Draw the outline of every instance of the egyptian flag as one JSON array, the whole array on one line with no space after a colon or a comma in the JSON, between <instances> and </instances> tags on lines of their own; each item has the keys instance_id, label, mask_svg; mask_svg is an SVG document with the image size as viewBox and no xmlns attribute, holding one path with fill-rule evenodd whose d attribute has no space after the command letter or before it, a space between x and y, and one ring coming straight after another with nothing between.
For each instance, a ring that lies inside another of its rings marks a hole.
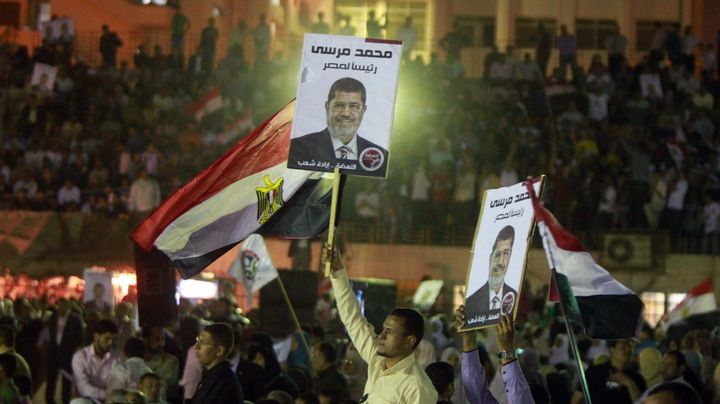
<instances>
[{"instance_id":1,"label":"egyptian flag","mask_svg":"<svg viewBox=\"0 0 720 404\"><path fill-rule=\"evenodd\" d=\"M644 305L635 293L620 283L594 261L591 255L575 237L564 229L547 209L539 203L532 187L528 185L528 191L532 198L538 229L543 241L543 245L566 316L571 320L584 327L586 334L592 339L625 339L634 337L642 320L641 316Z\"/></svg>"},{"instance_id":2,"label":"egyptian flag","mask_svg":"<svg viewBox=\"0 0 720 404\"><path fill-rule=\"evenodd\" d=\"M292 119L295 107L293 101L239 142L221 157L166 200L133 231L130 238L147 252L156 247L173 261L183 277L188 278L197 274L226 252L253 233L293 238L307 238L316 236L328 227L332 194L332 176L310 171L287 169L287 162Z\"/></svg>"},{"instance_id":3,"label":"egyptian flag","mask_svg":"<svg viewBox=\"0 0 720 404\"><path fill-rule=\"evenodd\" d=\"M674 323L692 317L696 317L708 313L716 312L717 307L712 280L712 278L707 278L687 293L685 298L674 308L663 316L660 323L661 327L666 330Z\"/></svg>"},{"instance_id":4,"label":"egyptian flag","mask_svg":"<svg viewBox=\"0 0 720 404\"><path fill-rule=\"evenodd\" d=\"M201 121L205 117L223 108L223 99L219 87L213 87L204 95L193 103L189 105L188 110L195 118L197 121Z\"/></svg>"}]
</instances>

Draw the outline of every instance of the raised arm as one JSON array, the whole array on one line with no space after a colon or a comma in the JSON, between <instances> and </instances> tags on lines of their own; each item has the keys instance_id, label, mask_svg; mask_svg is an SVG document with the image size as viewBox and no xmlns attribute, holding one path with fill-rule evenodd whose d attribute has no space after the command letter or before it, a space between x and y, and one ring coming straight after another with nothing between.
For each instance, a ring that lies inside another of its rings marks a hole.
<instances>
[{"instance_id":1,"label":"raised arm","mask_svg":"<svg viewBox=\"0 0 720 404\"><path fill-rule=\"evenodd\" d=\"M323 249L321 260L321 264L322 269L330 258L332 271L331 280L337 304L338 312L343 323L346 327L353 343L363 360L367 363L375 356L377 351L376 336L374 328L361 314L359 303L350 285L347 272L344 268L341 255L336 247L333 252L326 243Z\"/></svg>"}]
</instances>

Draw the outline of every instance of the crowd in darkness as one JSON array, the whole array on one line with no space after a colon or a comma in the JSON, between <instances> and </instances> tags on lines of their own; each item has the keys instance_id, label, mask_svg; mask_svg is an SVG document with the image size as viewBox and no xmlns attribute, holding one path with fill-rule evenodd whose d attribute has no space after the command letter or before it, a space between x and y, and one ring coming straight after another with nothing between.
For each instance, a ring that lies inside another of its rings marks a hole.
<instances>
[{"instance_id":1,"label":"crowd in darkness","mask_svg":"<svg viewBox=\"0 0 720 404\"><path fill-rule=\"evenodd\" d=\"M486 59L483 78L467 78L460 55L467 42L458 26L438 42L446 60L434 53L428 63L406 51L400 76L398 117L392 144L392 166L387 181L351 180L346 188L345 204L354 204L356 219L390 227L399 241L415 226L429 226L439 233L452 226L474 223L483 190L516 183L528 175L548 174L543 199L564 225L578 231L598 229L666 229L674 236L692 240L697 250L713 251L717 245L720 186L720 146L716 100L719 95L714 45L700 45L688 30L658 26L649 53L630 66L625 56L627 41L619 31L606 39L607 60L597 55L589 66L578 65L576 38L563 26L558 37L539 25L534 54L517 55L513 48L493 49ZM250 108L256 125L293 98L299 54L269 54L270 29L264 18L250 31L241 24L230 34L228 55L215 64L217 32L212 19L202 31L199 49L187 58L182 54L186 20L179 11L173 19L171 54L139 48L132 62L115 60L123 39L105 26L100 44L103 64L91 67L75 54L72 34L46 40L33 52L6 41L0 44L0 210L75 211L119 217L150 210L228 147L216 134ZM381 372L374 357L367 362L348 339L341 320L370 335L370 327L338 318L338 311L361 317L342 264L333 258L333 288L341 297L325 294L317 303L313 322L288 335L271 335L256 310L243 315L234 300L234 284L221 287L219 298L202 301L179 300L177 322L139 327L135 291L110 306L103 285L92 285L92 298L85 302L62 298L0 300L0 402L27 403L32 395L53 404L56 395L64 401L148 403L214 402L207 386L220 377L217 368L231 374L221 394L265 404L361 403L367 381L370 393L394 393L395 384L373 390L376 381L395 372L391 369ZM546 302L547 291L524 287L517 300L517 319L479 333L458 334L462 313L455 322L432 308L420 314L408 309L397 311L400 327L382 330L383 349L404 339L416 377L429 383L411 386L445 403L496 402L521 391L526 402L581 403L579 373L561 317ZM639 340L594 341L580 334L578 344L594 402L632 403L666 393L685 403L720 402L720 327L706 327L642 328ZM192 115L179 113L216 86L221 88L224 103L222 119L197 122ZM34 62L56 65L59 74L51 91L30 85ZM387 19L370 16L367 27L371 36L387 36ZM410 18L397 33L409 46L417 40ZM546 72L553 42L559 51L560 67ZM321 16L307 27L316 32L331 32ZM518 358L494 359L498 351L517 353ZM342 18L340 32L351 33L350 18ZM252 58L242 50L246 42L254 42ZM511 387L504 375L512 368L516 373Z\"/></svg>"},{"instance_id":2,"label":"crowd in darkness","mask_svg":"<svg viewBox=\"0 0 720 404\"><path fill-rule=\"evenodd\" d=\"M389 227L392 241L403 241L416 228L446 229L475 223L482 190L513 183L527 175L548 174L544 198L565 225L578 231L606 228L667 229L673 237L687 239L696 250L715 251L718 227L718 117L715 101L719 90L713 44L702 45L690 33L658 26L650 51L631 66L624 55L628 40L618 31L606 40L607 59L597 55L588 66L578 65L576 38L563 27L557 38L541 26L537 28L535 53L520 54L509 45L504 51L493 48L485 60L483 78L468 78L459 55L467 42L458 26L439 41L446 61L434 52L428 63L406 51L401 69L397 115L392 144L393 157L388 181L350 181L344 203L355 207L345 211L365 223L377 223ZM70 35L46 41L32 52L4 42L0 55L0 137L0 208L103 213L114 217L153 209L161 199L202 169L226 147L216 139L226 123L250 109L256 125L293 98L300 47L287 46L291 53L269 55L269 28L264 16L252 31L240 23L230 35L227 55L215 65L217 30L212 19L202 31L199 49L186 59L182 53L183 18L178 19L170 54L157 45L151 54L142 44L131 62L114 57L123 40L106 26L100 45L103 64L94 68L73 56L74 38ZM219 83L224 99L223 117L198 123L190 114L179 113ZM52 92L29 85L34 61L58 66L58 75ZM410 18L395 34L414 48L416 35ZM560 67L545 72L554 42L559 52ZM385 27L375 16L368 28L386 36ZM324 33L330 28L321 18L308 29ZM641 87L641 77L658 77L651 89ZM338 29L347 34L350 18L344 18ZM246 43L253 43L254 55L243 52Z\"/></svg>"}]
</instances>

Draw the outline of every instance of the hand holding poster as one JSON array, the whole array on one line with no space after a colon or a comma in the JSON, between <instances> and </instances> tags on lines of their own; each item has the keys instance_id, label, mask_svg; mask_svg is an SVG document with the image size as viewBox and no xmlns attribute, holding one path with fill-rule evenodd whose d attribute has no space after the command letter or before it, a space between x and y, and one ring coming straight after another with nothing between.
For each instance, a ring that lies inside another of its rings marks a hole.
<instances>
[{"instance_id":1,"label":"hand holding poster","mask_svg":"<svg viewBox=\"0 0 720 404\"><path fill-rule=\"evenodd\" d=\"M41 63L35 63L33 67L33 71L31 79L31 87L43 93L51 93L53 90L54 84L57 74L57 67Z\"/></svg>"},{"instance_id":2,"label":"hand holding poster","mask_svg":"<svg viewBox=\"0 0 720 404\"><path fill-rule=\"evenodd\" d=\"M512 186L488 190L484 193L481 211L472 250L470 267L467 275L465 306L466 323L463 331L490 326L498 323L501 315L511 314L515 318L517 311L517 304L524 274L527 253L534 223L534 212L531 199L524 184L519 183ZM544 178L533 180L533 185L539 195Z\"/></svg>"},{"instance_id":3,"label":"hand holding poster","mask_svg":"<svg viewBox=\"0 0 720 404\"><path fill-rule=\"evenodd\" d=\"M402 46L398 41L388 41L329 35L306 34L304 44L296 111L293 124L288 162L288 167L306 170L332 172L337 165L342 174L385 177L387 173L390 140Z\"/></svg>"}]
</instances>

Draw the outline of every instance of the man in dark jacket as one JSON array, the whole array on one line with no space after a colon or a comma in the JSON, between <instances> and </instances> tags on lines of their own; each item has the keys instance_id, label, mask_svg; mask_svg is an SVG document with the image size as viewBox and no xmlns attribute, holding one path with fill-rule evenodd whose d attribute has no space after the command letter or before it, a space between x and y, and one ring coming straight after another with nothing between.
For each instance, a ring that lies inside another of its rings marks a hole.
<instances>
[{"instance_id":1,"label":"man in dark jacket","mask_svg":"<svg viewBox=\"0 0 720 404\"><path fill-rule=\"evenodd\" d=\"M197 339L195 350L200 363L205 368L204 373L195 394L190 402L194 404L223 403L238 403L243 402L244 398L241 385L227 358L232 351L234 343L234 335L231 327L225 323L216 323L207 326Z\"/></svg>"},{"instance_id":2,"label":"man in dark jacket","mask_svg":"<svg viewBox=\"0 0 720 404\"><path fill-rule=\"evenodd\" d=\"M61 378L62 386L61 394L63 402L69 402L72 394L72 382L69 378L72 374L71 359L76 350L84 344L85 332L82 318L77 314L71 311L71 305L66 299L60 298L57 302L57 311L53 312L48 322L48 336L47 353L48 357L47 368L47 379L46 402L50 404L54 403L54 393L58 374L62 374Z\"/></svg>"}]
</instances>

